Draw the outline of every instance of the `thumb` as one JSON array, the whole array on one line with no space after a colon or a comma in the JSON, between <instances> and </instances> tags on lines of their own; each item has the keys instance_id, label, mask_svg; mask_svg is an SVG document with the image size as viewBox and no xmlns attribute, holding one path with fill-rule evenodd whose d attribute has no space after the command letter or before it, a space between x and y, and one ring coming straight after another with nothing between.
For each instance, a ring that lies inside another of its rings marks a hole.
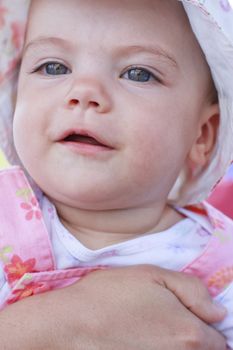
<instances>
[{"instance_id":1,"label":"thumb","mask_svg":"<svg viewBox=\"0 0 233 350\"><path fill-rule=\"evenodd\" d=\"M221 305L213 301L209 294L207 289L200 280L196 277L190 276L180 272L174 272L166 269L156 268L155 276L153 276L154 281L162 285L168 289L175 294L182 304L200 319L207 323L211 323L220 322L225 317L227 312L225 308Z\"/></svg>"}]
</instances>

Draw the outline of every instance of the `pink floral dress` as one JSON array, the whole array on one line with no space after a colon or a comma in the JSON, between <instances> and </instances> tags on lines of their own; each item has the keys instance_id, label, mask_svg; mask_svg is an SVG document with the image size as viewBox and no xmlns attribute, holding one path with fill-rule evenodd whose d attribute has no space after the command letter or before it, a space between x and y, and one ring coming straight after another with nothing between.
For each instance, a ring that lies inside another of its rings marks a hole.
<instances>
[{"instance_id":1,"label":"pink floral dress","mask_svg":"<svg viewBox=\"0 0 233 350\"><path fill-rule=\"evenodd\" d=\"M18 167L14 167L0 172L0 201L1 205L0 216L0 261L3 267L7 283L2 289L0 293L0 309L7 305L25 297L72 284L90 272L104 267L91 267L75 268L64 270L56 270L56 265L52 250L51 244L38 202L22 170Z\"/></svg>"},{"instance_id":2,"label":"pink floral dress","mask_svg":"<svg viewBox=\"0 0 233 350\"><path fill-rule=\"evenodd\" d=\"M57 269L50 240L37 199L23 171L18 167L13 167L0 172L0 201L1 205L0 216L0 259L7 283L0 291L0 308L28 296L71 285L90 272L102 268L107 268L104 266L80 267L62 270ZM209 216L210 221L214 228L214 234L201 254L194 260L181 269L185 273L198 276L206 285L213 296L219 295L233 280L233 222L208 204L178 210L184 214L196 220L201 220L201 217Z\"/></svg>"}]
</instances>

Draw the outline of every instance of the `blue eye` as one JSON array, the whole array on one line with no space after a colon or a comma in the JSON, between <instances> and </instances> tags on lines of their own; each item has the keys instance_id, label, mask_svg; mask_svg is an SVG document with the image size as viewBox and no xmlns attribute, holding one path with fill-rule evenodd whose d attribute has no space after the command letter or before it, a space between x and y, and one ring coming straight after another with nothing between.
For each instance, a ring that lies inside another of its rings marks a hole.
<instances>
[{"instance_id":1,"label":"blue eye","mask_svg":"<svg viewBox=\"0 0 233 350\"><path fill-rule=\"evenodd\" d=\"M69 74L71 73L70 69L66 67L66 66L58 62L49 62L40 66L36 71L39 71L46 75L51 75L55 76L56 75L64 75Z\"/></svg>"},{"instance_id":2,"label":"blue eye","mask_svg":"<svg viewBox=\"0 0 233 350\"><path fill-rule=\"evenodd\" d=\"M131 68L127 70L121 77L126 78L126 79L138 82L143 82L141 83L147 82L153 80L157 80L154 75L147 70L142 68Z\"/></svg>"}]
</instances>

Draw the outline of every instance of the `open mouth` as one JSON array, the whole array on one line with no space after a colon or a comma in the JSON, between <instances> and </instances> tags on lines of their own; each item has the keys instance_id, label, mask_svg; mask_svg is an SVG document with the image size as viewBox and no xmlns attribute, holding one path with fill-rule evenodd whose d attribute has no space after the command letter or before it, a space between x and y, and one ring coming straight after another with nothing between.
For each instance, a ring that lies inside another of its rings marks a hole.
<instances>
[{"instance_id":1,"label":"open mouth","mask_svg":"<svg viewBox=\"0 0 233 350\"><path fill-rule=\"evenodd\" d=\"M106 144L106 142L99 139L94 136L90 135L86 133L81 132L81 133L76 132L72 132L70 133L62 139L62 142L67 143L81 144L86 145L91 145L99 147L103 147L105 148L112 149L112 147Z\"/></svg>"},{"instance_id":2,"label":"open mouth","mask_svg":"<svg viewBox=\"0 0 233 350\"><path fill-rule=\"evenodd\" d=\"M99 142L94 138L89 136L74 134L72 134L68 136L64 139L64 142L71 142L87 144L99 146L106 146Z\"/></svg>"}]
</instances>

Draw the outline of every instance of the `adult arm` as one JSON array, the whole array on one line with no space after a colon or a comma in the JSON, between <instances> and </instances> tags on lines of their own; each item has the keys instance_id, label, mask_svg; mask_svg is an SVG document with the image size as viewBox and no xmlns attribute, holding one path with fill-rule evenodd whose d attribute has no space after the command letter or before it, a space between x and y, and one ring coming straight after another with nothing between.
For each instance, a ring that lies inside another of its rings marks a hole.
<instances>
[{"instance_id":1,"label":"adult arm","mask_svg":"<svg viewBox=\"0 0 233 350\"><path fill-rule=\"evenodd\" d=\"M8 307L0 313L0 335L1 349L8 350L42 350L75 350L166 350L225 350L225 341L215 330L205 323L220 321L223 317L224 312L218 309L211 301L204 287L195 279L173 272L150 266L136 266L124 268L93 272L71 287L32 297Z\"/></svg>"}]
</instances>

